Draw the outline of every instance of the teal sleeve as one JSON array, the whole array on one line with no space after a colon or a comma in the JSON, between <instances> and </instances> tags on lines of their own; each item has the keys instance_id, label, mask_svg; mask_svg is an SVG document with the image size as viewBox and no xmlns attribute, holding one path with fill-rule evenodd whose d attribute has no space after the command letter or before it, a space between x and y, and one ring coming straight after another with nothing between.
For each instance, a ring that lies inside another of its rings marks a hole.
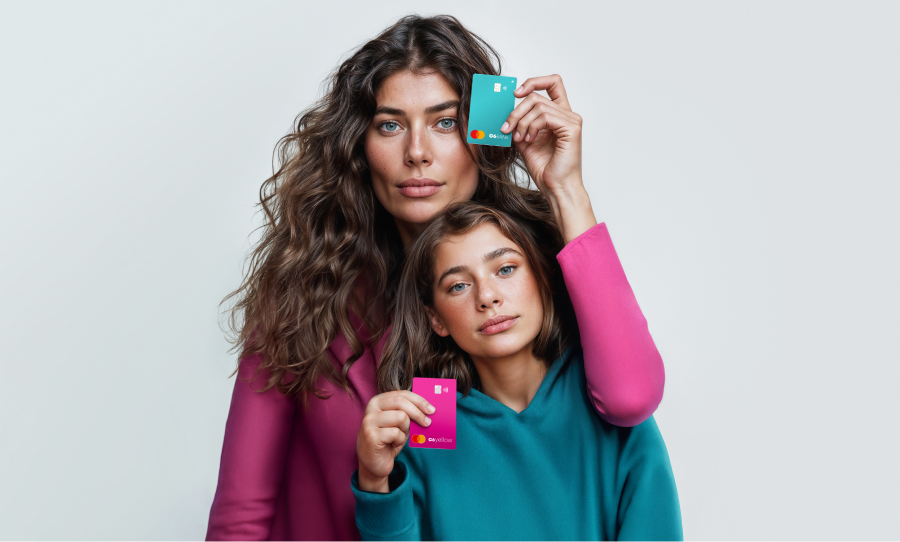
<instances>
[{"instance_id":1,"label":"teal sleeve","mask_svg":"<svg viewBox=\"0 0 900 542\"><path fill-rule=\"evenodd\" d=\"M415 512L412 485L409 479L407 466L395 458L394 468L389 477L389 485L392 490L388 493L377 493L360 490L358 484L358 470L351 475L351 487L356 499L355 519L362 540L421 540L420 531Z\"/></svg>"},{"instance_id":2,"label":"teal sleeve","mask_svg":"<svg viewBox=\"0 0 900 542\"><path fill-rule=\"evenodd\" d=\"M617 540L683 540L683 536L680 507L674 478L665 444L653 417L633 428L620 457L620 472L625 478L618 513Z\"/></svg>"}]
</instances>

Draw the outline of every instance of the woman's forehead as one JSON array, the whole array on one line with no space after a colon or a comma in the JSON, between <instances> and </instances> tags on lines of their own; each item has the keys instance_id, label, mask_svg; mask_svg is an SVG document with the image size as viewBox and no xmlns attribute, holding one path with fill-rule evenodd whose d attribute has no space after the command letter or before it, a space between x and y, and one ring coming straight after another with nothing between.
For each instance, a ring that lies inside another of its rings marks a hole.
<instances>
[{"instance_id":1,"label":"woman's forehead","mask_svg":"<svg viewBox=\"0 0 900 542\"><path fill-rule=\"evenodd\" d=\"M376 106L400 109L409 114L422 113L426 109L440 103L453 100L459 100L459 96L444 76L437 72L430 72L418 74L408 71L402 71L391 75L383 82L376 94Z\"/></svg>"}]
</instances>

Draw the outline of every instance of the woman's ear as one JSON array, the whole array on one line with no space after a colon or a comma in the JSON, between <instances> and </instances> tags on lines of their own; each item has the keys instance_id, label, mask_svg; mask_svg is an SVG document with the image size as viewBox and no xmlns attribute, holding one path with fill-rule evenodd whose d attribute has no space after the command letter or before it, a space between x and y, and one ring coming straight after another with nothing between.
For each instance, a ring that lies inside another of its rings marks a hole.
<instances>
[{"instance_id":1,"label":"woman's ear","mask_svg":"<svg viewBox=\"0 0 900 542\"><path fill-rule=\"evenodd\" d=\"M440 319L430 306L425 306L426 310L431 320L433 330L437 334L442 337L447 337L449 333L443 324Z\"/></svg>"}]
</instances>

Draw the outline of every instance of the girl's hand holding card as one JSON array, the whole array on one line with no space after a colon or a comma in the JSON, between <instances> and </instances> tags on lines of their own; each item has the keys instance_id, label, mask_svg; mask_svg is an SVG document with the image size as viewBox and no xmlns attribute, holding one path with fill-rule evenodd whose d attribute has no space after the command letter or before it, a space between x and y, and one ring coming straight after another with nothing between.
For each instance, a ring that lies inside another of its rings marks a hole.
<instances>
[{"instance_id":1,"label":"girl's hand holding card","mask_svg":"<svg viewBox=\"0 0 900 542\"><path fill-rule=\"evenodd\" d=\"M427 415L433 413L435 409L422 397L410 391L401 390L383 393L375 396L368 403L360 429L357 442L357 453L359 460L359 472L358 476L359 488L364 491L384 493L389 493L388 477L393 470L394 459L400 452L408 439L411 420L426 428L431 423Z\"/></svg>"}]
</instances>

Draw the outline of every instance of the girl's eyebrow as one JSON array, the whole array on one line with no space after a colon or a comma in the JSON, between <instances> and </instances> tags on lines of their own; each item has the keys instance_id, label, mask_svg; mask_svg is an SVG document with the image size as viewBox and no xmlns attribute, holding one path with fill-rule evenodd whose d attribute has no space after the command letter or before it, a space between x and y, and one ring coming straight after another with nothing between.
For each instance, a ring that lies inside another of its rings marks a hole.
<instances>
[{"instance_id":1,"label":"girl's eyebrow","mask_svg":"<svg viewBox=\"0 0 900 542\"><path fill-rule=\"evenodd\" d=\"M503 255L510 253L516 254L522 257L525 257L519 251L513 248L509 247L502 247L487 253L483 256L483 261L488 262Z\"/></svg>"},{"instance_id":2,"label":"girl's eyebrow","mask_svg":"<svg viewBox=\"0 0 900 542\"><path fill-rule=\"evenodd\" d=\"M460 102L459 100L451 100L435 105L429 107L424 110L425 115L435 113L459 106ZM377 107L375 111L375 115L382 114L396 115L400 116L406 114L403 110L382 105Z\"/></svg>"},{"instance_id":3,"label":"girl's eyebrow","mask_svg":"<svg viewBox=\"0 0 900 542\"><path fill-rule=\"evenodd\" d=\"M503 255L512 253L524 258L524 255L519 251L510 247L502 247L486 253L483 257L483 261L488 262ZM456 273L467 271L469 270L468 266L463 265L461 266L456 266L448 269L442 273L437 283L439 286L447 276Z\"/></svg>"}]
</instances>

